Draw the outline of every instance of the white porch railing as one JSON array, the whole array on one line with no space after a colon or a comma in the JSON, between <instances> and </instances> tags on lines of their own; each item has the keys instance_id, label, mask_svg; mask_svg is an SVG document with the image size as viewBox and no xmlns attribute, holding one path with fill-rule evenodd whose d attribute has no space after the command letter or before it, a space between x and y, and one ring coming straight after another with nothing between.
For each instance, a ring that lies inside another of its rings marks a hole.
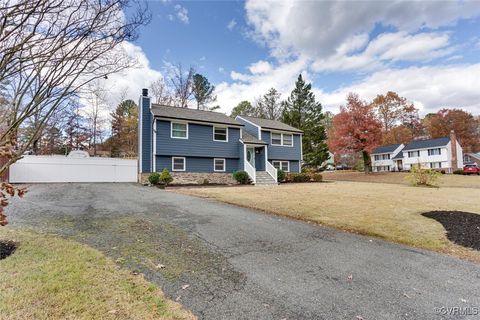
<instances>
[{"instance_id":1,"label":"white porch railing","mask_svg":"<svg viewBox=\"0 0 480 320\"><path fill-rule=\"evenodd\" d=\"M267 173L269 173L275 181L275 182L279 182L277 180L277 170L267 159L266 164L266 169Z\"/></svg>"},{"instance_id":2,"label":"white porch railing","mask_svg":"<svg viewBox=\"0 0 480 320\"><path fill-rule=\"evenodd\" d=\"M247 172L251 179L254 184L256 183L256 171L254 167L245 159L244 163L245 163L244 167L246 172Z\"/></svg>"}]
</instances>

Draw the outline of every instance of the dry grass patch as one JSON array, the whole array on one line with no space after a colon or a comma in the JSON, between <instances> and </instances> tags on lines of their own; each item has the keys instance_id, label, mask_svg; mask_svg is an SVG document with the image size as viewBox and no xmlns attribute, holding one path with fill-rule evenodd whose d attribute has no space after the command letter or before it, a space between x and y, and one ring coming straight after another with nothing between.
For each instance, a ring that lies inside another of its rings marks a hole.
<instances>
[{"instance_id":1,"label":"dry grass patch","mask_svg":"<svg viewBox=\"0 0 480 320\"><path fill-rule=\"evenodd\" d=\"M326 172L322 173L324 180L343 181L365 182L382 183L388 183L409 185L409 182L407 178L408 173L400 172L402 173L378 173L366 174L361 172L347 171L335 171L331 172ZM468 176L460 175L446 174L439 177L439 186L444 187L476 188L480 188L480 176L472 175Z\"/></svg>"},{"instance_id":2,"label":"dry grass patch","mask_svg":"<svg viewBox=\"0 0 480 320\"><path fill-rule=\"evenodd\" d=\"M182 309L180 305L165 298L161 290L139 275L135 276L120 268L111 260L98 251L87 246L62 238L29 232L23 232L6 228L0 228L0 239L13 239L19 244L15 253L0 262L0 319L194 319L193 315Z\"/></svg>"},{"instance_id":3,"label":"dry grass patch","mask_svg":"<svg viewBox=\"0 0 480 320\"><path fill-rule=\"evenodd\" d=\"M451 254L480 262L480 252L453 244L445 237L445 230L441 224L431 219L422 216L421 213L436 210L458 210L480 214L480 190L460 188L423 188L392 184L351 182L330 182L332 183L287 184L276 187L245 187L200 189L196 188L175 190L178 192L217 200L281 215L314 222L352 232L379 237L392 241Z\"/></svg>"}]
</instances>

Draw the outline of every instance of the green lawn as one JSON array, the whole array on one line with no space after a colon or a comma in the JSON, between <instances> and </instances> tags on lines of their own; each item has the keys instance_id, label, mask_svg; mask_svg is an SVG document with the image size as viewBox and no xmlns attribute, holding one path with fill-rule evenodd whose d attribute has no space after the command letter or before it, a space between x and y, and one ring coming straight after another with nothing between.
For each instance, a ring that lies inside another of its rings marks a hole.
<instances>
[{"instance_id":1,"label":"green lawn","mask_svg":"<svg viewBox=\"0 0 480 320\"><path fill-rule=\"evenodd\" d=\"M182 309L180 305L165 298L161 290L147 281L140 275L134 275L120 268L111 260L95 249L71 240L49 235L21 231L4 227L0 231L0 239L13 239L20 244L14 254L0 261L0 319L196 319L192 314Z\"/></svg>"}]
</instances>

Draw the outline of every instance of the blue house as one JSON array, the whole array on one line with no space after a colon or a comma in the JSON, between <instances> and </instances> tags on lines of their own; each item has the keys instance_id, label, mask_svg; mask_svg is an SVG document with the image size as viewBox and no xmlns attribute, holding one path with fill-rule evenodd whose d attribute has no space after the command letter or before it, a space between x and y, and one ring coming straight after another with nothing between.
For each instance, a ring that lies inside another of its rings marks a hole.
<instances>
[{"instance_id":1,"label":"blue house","mask_svg":"<svg viewBox=\"0 0 480 320\"><path fill-rule=\"evenodd\" d=\"M234 119L218 112L166 106L152 103L147 89L143 89L139 105L139 171L142 181L152 172L161 172L165 167L171 172L175 182L180 184L189 183L195 184L210 183L228 184L236 182L231 178L234 171L246 171L255 184L277 184L277 169L289 172L300 172L302 157L302 131L277 121L241 116Z\"/></svg>"}]
</instances>

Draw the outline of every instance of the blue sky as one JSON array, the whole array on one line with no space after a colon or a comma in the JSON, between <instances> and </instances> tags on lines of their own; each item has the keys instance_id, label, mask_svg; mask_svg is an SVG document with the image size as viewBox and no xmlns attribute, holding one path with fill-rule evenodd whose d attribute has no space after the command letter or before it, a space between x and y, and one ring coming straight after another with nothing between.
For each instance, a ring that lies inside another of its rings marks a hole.
<instances>
[{"instance_id":1,"label":"blue sky","mask_svg":"<svg viewBox=\"0 0 480 320\"><path fill-rule=\"evenodd\" d=\"M478 88L480 81L480 8L479 2L457 1L428 2L368 1L355 2L301 1L181 1L167 0L147 2L153 15L151 23L141 29L138 41L126 47L130 54L139 56L142 67L123 79L130 79L129 94L159 77L167 77L166 64L181 63L185 66L191 65L217 86L218 103L224 112L228 112L241 100L253 101L273 86L286 97L290 92L299 73L312 82L317 98L328 110L337 111L349 91L358 92L365 101L389 90L395 91L415 103L424 113L434 111L442 107L460 107L476 114L480 113L480 94Z\"/></svg>"}]
</instances>

